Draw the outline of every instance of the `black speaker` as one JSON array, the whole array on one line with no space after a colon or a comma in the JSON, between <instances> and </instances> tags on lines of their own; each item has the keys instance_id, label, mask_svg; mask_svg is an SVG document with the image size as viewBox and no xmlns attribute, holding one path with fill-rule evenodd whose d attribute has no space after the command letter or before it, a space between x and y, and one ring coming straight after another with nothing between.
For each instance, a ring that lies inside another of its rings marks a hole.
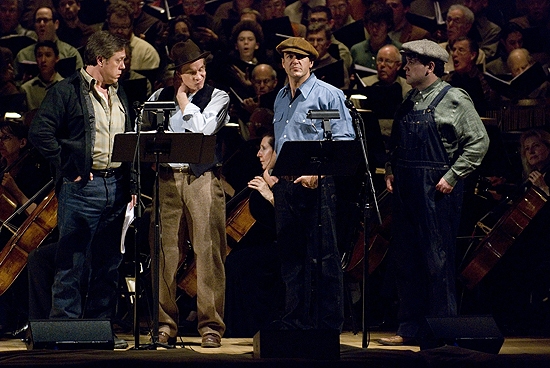
<instances>
[{"instance_id":1,"label":"black speaker","mask_svg":"<svg viewBox=\"0 0 550 368\"><path fill-rule=\"evenodd\" d=\"M328 360L336 360L340 358L340 348L339 331L331 330L322 330L312 329L310 330L262 330L256 333L253 338L253 354L254 358L282 358L305 359Z\"/></svg>"},{"instance_id":2,"label":"black speaker","mask_svg":"<svg viewBox=\"0 0 550 368\"><path fill-rule=\"evenodd\" d=\"M89 349L114 350L114 337L110 320L65 319L61 320L52 319L50 320L30 320L25 342L28 350L39 349L71 350L76 349Z\"/></svg>"},{"instance_id":3,"label":"black speaker","mask_svg":"<svg viewBox=\"0 0 550 368\"><path fill-rule=\"evenodd\" d=\"M457 346L468 349L489 353L498 354L504 341L504 338L497 326L492 316L459 316L455 317L427 317L424 325L421 331L419 341L421 350L439 347L446 345Z\"/></svg>"}]
</instances>

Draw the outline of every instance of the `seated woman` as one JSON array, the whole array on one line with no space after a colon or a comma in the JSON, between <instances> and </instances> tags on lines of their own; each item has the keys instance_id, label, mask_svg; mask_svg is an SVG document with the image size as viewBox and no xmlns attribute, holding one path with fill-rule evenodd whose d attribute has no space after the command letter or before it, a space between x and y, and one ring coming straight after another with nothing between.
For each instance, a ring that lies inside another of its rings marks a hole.
<instances>
[{"instance_id":1,"label":"seated woman","mask_svg":"<svg viewBox=\"0 0 550 368\"><path fill-rule=\"evenodd\" d=\"M528 223L524 229L495 266L482 281L481 285L482 289L479 294L486 309L481 313L492 313L497 323L505 335L512 335L531 334L548 336L550 332L550 310L547 305L550 297L550 234L547 229L550 219L550 206L546 203L540 208L538 212ZM546 198L550 195L550 178L547 174L550 167L550 133L540 129L533 129L523 133L520 139L521 149L520 153L523 166L524 176L527 190L535 189L540 195ZM518 201L526 198L522 193Z\"/></svg>"},{"instance_id":2,"label":"seated woman","mask_svg":"<svg viewBox=\"0 0 550 368\"><path fill-rule=\"evenodd\" d=\"M26 213L16 217L11 216L17 209L23 205L50 181L51 177L48 165L43 160L39 154L31 148L27 138L28 127L22 123L11 121L1 121L0 126L0 166L2 182L0 188L0 210L2 214L0 230L0 248L5 246L14 235L13 230L17 231L17 228L36 207L44 197L37 198L35 202L26 208ZM0 332L12 332L23 326L27 320L27 285L26 272L22 272L15 281L0 297ZM3 270L9 273L16 272L14 268ZM31 241L27 237L25 242Z\"/></svg>"},{"instance_id":3,"label":"seated woman","mask_svg":"<svg viewBox=\"0 0 550 368\"><path fill-rule=\"evenodd\" d=\"M249 197L250 212L256 221L247 233L238 243L228 237L232 249L226 259L225 267L226 275L226 305L224 318L227 328L226 335L233 337L252 337L257 331L266 326L277 317L277 313L281 310L284 297L279 264L275 246L275 219L273 203L273 194L268 183L271 179L266 175L257 175L247 184L251 191ZM261 162L264 172L273 166L276 155L273 148L274 138L273 133L268 133L263 136L257 156Z\"/></svg>"},{"instance_id":4,"label":"seated woman","mask_svg":"<svg viewBox=\"0 0 550 368\"><path fill-rule=\"evenodd\" d=\"M14 206L19 207L24 204L33 196L46 184L50 181L51 177L48 165L38 153L32 149L27 139L28 127L21 123L10 121L4 121L0 123L0 168L2 175L1 189L14 200ZM37 204L32 204L26 208L27 214L30 214ZM5 204L0 203L0 208Z\"/></svg>"}]
</instances>

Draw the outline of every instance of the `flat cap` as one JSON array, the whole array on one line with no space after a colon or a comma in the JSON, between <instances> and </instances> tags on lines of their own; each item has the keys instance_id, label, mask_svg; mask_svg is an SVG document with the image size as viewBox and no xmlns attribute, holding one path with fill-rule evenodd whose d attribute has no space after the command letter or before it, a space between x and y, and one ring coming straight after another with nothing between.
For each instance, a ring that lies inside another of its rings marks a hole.
<instances>
[{"instance_id":1,"label":"flat cap","mask_svg":"<svg viewBox=\"0 0 550 368\"><path fill-rule=\"evenodd\" d=\"M427 57L433 59L440 60L447 63L449 59L449 55L447 51L435 42L425 39L417 40L404 43L401 48L401 53L407 54L410 53L419 55Z\"/></svg>"},{"instance_id":2,"label":"flat cap","mask_svg":"<svg viewBox=\"0 0 550 368\"><path fill-rule=\"evenodd\" d=\"M307 41L303 38L297 37L290 37L277 45L276 49L282 56L284 52L291 52L296 54L308 56L311 61L315 60L319 57L317 50Z\"/></svg>"}]
</instances>

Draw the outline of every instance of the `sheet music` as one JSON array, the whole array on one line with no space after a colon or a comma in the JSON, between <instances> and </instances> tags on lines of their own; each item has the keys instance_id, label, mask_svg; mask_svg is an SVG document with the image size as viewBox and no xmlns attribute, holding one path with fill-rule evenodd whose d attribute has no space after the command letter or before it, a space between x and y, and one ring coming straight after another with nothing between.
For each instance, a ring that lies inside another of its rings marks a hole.
<instances>
[{"instance_id":1,"label":"sheet music","mask_svg":"<svg viewBox=\"0 0 550 368\"><path fill-rule=\"evenodd\" d=\"M438 1L434 1L434 4L435 18L438 25L442 25L446 23L442 16L442 14L439 3Z\"/></svg>"},{"instance_id":2,"label":"sheet music","mask_svg":"<svg viewBox=\"0 0 550 368\"><path fill-rule=\"evenodd\" d=\"M130 201L127 205L123 226L121 240L121 253L124 254L125 252L125 245L124 243L126 234L128 229L130 225L133 221L135 217L134 212L134 207Z\"/></svg>"}]
</instances>

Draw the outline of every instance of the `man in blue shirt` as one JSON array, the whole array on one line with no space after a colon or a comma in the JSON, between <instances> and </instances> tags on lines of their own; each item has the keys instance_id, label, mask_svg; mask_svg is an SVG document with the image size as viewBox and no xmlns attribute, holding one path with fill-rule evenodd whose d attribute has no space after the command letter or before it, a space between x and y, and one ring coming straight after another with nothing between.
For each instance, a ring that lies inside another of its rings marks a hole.
<instances>
[{"instance_id":1,"label":"man in blue shirt","mask_svg":"<svg viewBox=\"0 0 550 368\"><path fill-rule=\"evenodd\" d=\"M318 176L301 176L296 178L286 177L273 178L276 182L273 186L275 202L277 226L277 243L280 251L282 277L286 287L285 310L279 327L283 329L331 329L341 331L343 323L343 279L335 232L334 183L331 177L321 178L321 239L319 239L317 197ZM323 140L324 131L322 120L306 118L308 110L338 110L340 118L331 120L332 139L337 140L353 140L355 136L350 115L344 103L345 99L342 91L316 78L310 71L318 53L310 43L301 38L291 37L278 45L277 50L283 57L282 65L288 75L288 84L279 91L274 106L275 149L278 155L285 141ZM315 265L318 258L322 259L322 275L317 279ZM315 289L315 295L312 299L312 285Z\"/></svg>"}]
</instances>

